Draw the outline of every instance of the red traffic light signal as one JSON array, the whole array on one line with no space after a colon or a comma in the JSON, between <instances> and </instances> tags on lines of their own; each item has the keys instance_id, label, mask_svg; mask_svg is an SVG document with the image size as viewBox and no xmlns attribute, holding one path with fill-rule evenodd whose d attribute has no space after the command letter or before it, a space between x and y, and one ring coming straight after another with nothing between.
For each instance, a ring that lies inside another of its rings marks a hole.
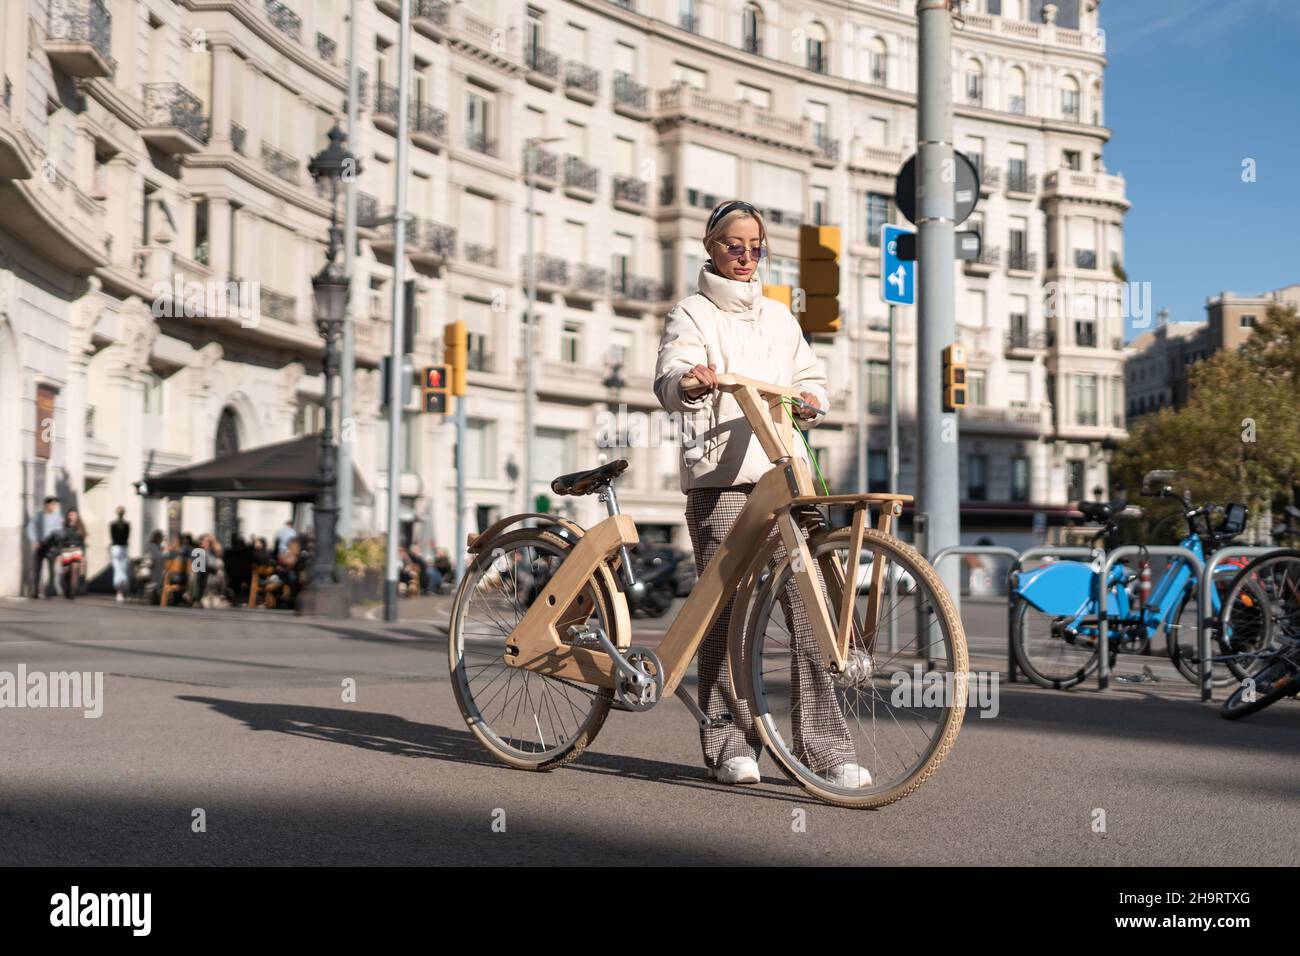
<instances>
[{"instance_id":1,"label":"red traffic light signal","mask_svg":"<svg viewBox=\"0 0 1300 956\"><path fill-rule=\"evenodd\" d=\"M424 369L424 378L423 387L430 389L445 389L447 386L447 379L445 366L429 366Z\"/></svg>"}]
</instances>

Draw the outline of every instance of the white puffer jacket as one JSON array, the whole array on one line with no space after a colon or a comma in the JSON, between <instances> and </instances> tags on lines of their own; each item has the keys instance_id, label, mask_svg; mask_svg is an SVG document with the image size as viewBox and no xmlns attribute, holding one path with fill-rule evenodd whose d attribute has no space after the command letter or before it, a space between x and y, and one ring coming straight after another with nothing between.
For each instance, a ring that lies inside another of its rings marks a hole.
<instances>
[{"instance_id":1,"label":"white puffer jacket","mask_svg":"<svg viewBox=\"0 0 1300 956\"><path fill-rule=\"evenodd\" d=\"M679 383L696 364L713 365L718 373L733 373L815 394L822 408L828 408L825 376L819 370L814 350L804 341L798 321L784 304L762 296L762 285L756 276L746 283L717 274L707 259L698 276L698 292L678 302L667 315L659 348L654 385L656 397L665 410L679 414L682 420L680 478L682 492L705 487L727 487L755 482L772 466L733 395L715 391L690 400L683 392ZM792 451L800 457L808 458L803 442L795 434ZM812 422L799 420L806 429Z\"/></svg>"}]
</instances>

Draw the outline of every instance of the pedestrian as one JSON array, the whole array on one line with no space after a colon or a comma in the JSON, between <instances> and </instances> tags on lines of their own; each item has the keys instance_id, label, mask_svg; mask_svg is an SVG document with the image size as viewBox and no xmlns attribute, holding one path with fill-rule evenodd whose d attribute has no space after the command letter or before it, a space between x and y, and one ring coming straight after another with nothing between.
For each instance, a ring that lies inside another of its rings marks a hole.
<instances>
[{"instance_id":1,"label":"pedestrian","mask_svg":"<svg viewBox=\"0 0 1300 956\"><path fill-rule=\"evenodd\" d=\"M74 599L79 587L85 562L86 530L77 510L70 509L65 520L60 545L60 555L64 578L64 597L69 600Z\"/></svg>"},{"instance_id":2,"label":"pedestrian","mask_svg":"<svg viewBox=\"0 0 1300 956\"><path fill-rule=\"evenodd\" d=\"M64 523L58 498L54 496L49 496L44 499L41 511L34 513L28 523L27 534L34 560L34 571L31 595L38 600L41 596L41 571L43 564L48 570L48 585L47 596L54 596L56 586L58 554Z\"/></svg>"},{"instance_id":3,"label":"pedestrian","mask_svg":"<svg viewBox=\"0 0 1300 956\"><path fill-rule=\"evenodd\" d=\"M130 523L125 520L125 508L119 505L116 509L116 520L110 524L110 553L113 575L113 584L116 595L116 601L120 603L125 601L125 594L130 585L129 547Z\"/></svg>"},{"instance_id":4,"label":"pedestrian","mask_svg":"<svg viewBox=\"0 0 1300 956\"><path fill-rule=\"evenodd\" d=\"M286 550L291 542L298 540L299 536L297 531L293 527L292 519L287 519L284 524L277 531L275 537L275 556L278 556Z\"/></svg>"},{"instance_id":5,"label":"pedestrian","mask_svg":"<svg viewBox=\"0 0 1300 956\"><path fill-rule=\"evenodd\" d=\"M706 257L697 276L697 291L678 302L667 315L659 347L653 391L663 408L682 417L683 442L679 465L680 486L687 497L686 519L699 572L703 573L742 510L760 477L772 466L737 403L716 390L718 373L732 373L796 389L807 405L827 408L827 380L788 307L763 295L757 268L770 252L761 213L750 203L732 199L713 208L703 238ZM869 786L870 774L855 762L855 750L829 674L822 668L809 622L792 580L780 597L792 641L791 677L794 700L803 702L793 719L796 757L835 786ZM698 659L699 705L719 726L700 729L703 757L711 776L726 784L759 783L757 758L763 747L749 708L732 687L727 638L733 602L731 598L701 643ZM679 383L690 376L704 387L687 394ZM799 417L810 420L817 414L810 408L799 408ZM806 451L797 444L792 453L807 459Z\"/></svg>"}]
</instances>

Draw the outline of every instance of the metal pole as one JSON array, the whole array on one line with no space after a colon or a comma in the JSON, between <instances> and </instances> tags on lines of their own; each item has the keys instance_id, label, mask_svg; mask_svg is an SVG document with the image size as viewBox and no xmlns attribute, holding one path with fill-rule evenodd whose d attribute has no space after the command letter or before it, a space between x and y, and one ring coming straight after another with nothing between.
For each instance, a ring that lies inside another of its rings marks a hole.
<instances>
[{"instance_id":1,"label":"metal pole","mask_svg":"<svg viewBox=\"0 0 1300 956\"><path fill-rule=\"evenodd\" d=\"M467 396L456 396L455 401L456 478L455 501L456 514L455 527L455 570L457 584L463 578L465 561L465 477L466 465L464 456L466 421L466 404Z\"/></svg>"},{"instance_id":2,"label":"metal pole","mask_svg":"<svg viewBox=\"0 0 1300 956\"><path fill-rule=\"evenodd\" d=\"M865 342L866 328L865 303L865 263L860 263L858 279L858 317L854 359L856 372L856 385L858 397L858 406L856 410L856 450L857 470L861 490L865 491L869 490L867 436L867 420L870 408L868 390L868 382L865 372Z\"/></svg>"},{"instance_id":3,"label":"metal pole","mask_svg":"<svg viewBox=\"0 0 1300 956\"><path fill-rule=\"evenodd\" d=\"M888 488L891 493L898 493L899 469L898 419L898 399L897 388L899 380L897 366L896 333L897 306L891 303L888 307L889 335L888 344L889 376L889 406ZM888 645L891 652L897 651L898 643L898 625L897 614L892 614L889 620ZM893 598L897 601L897 587Z\"/></svg>"},{"instance_id":4,"label":"metal pole","mask_svg":"<svg viewBox=\"0 0 1300 956\"><path fill-rule=\"evenodd\" d=\"M918 81L918 175L917 179L918 319L917 345L918 395L919 508L927 515L926 536L927 553L933 554L960 541L957 479L959 467L956 415L942 411L942 349L955 340L954 266L954 177L945 175L953 160L951 82L951 0L920 0L918 7L919 72ZM939 572L958 608L960 596L960 571L951 562Z\"/></svg>"},{"instance_id":5,"label":"metal pole","mask_svg":"<svg viewBox=\"0 0 1300 956\"><path fill-rule=\"evenodd\" d=\"M527 264L527 311L525 317L523 338L525 355L524 414L524 443L521 482L523 505L521 511L530 512L534 510L531 499L533 472L533 435L536 398L535 394L534 365L533 316L536 294L536 273L534 231L534 160L536 147L534 139L527 141L525 172L527 183L527 219L526 242Z\"/></svg>"},{"instance_id":6,"label":"metal pole","mask_svg":"<svg viewBox=\"0 0 1300 956\"><path fill-rule=\"evenodd\" d=\"M353 445L356 433L353 402L353 388L355 373L355 335L353 308L357 297L352 287L355 268L355 250L357 239L356 178L355 174L345 177L344 269L349 286L348 304L345 311L340 362L340 428L337 453L338 493L338 535L345 543L351 539L353 524ZM359 89L357 35L357 1L349 0L349 65L347 127L348 146L355 156Z\"/></svg>"},{"instance_id":7,"label":"metal pole","mask_svg":"<svg viewBox=\"0 0 1300 956\"><path fill-rule=\"evenodd\" d=\"M401 0L399 38L399 73L396 139L398 152L395 167L394 261L393 265L388 462L387 536L384 599L384 620L397 620L398 542L400 526L401 431L405 390L402 380L405 314L404 280L406 227L407 223L406 194L409 145L408 136L408 95L411 67L410 51L411 0Z\"/></svg>"}]
</instances>

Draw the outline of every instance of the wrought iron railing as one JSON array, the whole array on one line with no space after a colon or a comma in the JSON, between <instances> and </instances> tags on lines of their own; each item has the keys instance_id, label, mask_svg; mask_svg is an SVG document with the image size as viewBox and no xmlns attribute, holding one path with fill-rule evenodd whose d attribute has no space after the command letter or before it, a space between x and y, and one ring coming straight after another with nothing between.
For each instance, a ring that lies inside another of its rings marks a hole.
<instances>
[{"instance_id":1,"label":"wrought iron railing","mask_svg":"<svg viewBox=\"0 0 1300 956\"><path fill-rule=\"evenodd\" d=\"M323 33L317 32L316 37L316 45L318 53L322 60L332 64L335 62L335 58L337 51L337 42Z\"/></svg>"},{"instance_id":2,"label":"wrought iron railing","mask_svg":"<svg viewBox=\"0 0 1300 956\"><path fill-rule=\"evenodd\" d=\"M675 201L676 195L676 189L675 178L672 174L667 174L662 177L660 186L659 201L659 205L670 205Z\"/></svg>"},{"instance_id":3,"label":"wrought iron railing","mask_svg":"<svg viewBox=\"0 0 1300 956\"><path fill-rule=\"evenodd\" d=\"M644 207L646 201L647 186L645 181L637 177L622 175L616 175L612 181L613 196L615 200Z\"/></svg>"},{"instance_id":4,"label":"wrought iron railing","mask_svg":"<svg viewBox=\"0 0 1300 956\"><path fill-rule=\"evenodd\" d=\"M294 322L296 317L296 297L284 294L269 288L264 285L260 289L261 312L269 317L288 322Z\"/></svg>"},{"instance_id":5,"label":"wrought iron railing","mask_svg":"<svg viewBox=\"0 0 1300 956\"><path fill-rule=\"evenodd\" d=\"M619 103L640 110L646 110L648 101L648 88L634 81L629 74L623 71L619 71L614 74L614 98Z\"/></svg>"},{"instance_id":6,"label":"wrought iron railing","mask_svg":"<svg viewBox=\"0 0 1300 956\"><path fill-rule=\"evenodd\" d=\"M599 171L596 167L587 163L578 156L570 154L565 157L564 182L565 186L593 192L598 190Z\"/></svg>"},{"instance_id":7,"label":"wrought iron railing","mask_svg":"<svg viewBox=\"0 0 1300 956\"><path fill-rule=\"evenodd\" d=\"M447 115L445 111L437 109L426 103L413 103L413 132L430 136L439 141L445 141L447 134Z\"/></svg>"},{"instance_id":8,"label":"wrought iron railing","mask_svg":"<svg viewBox=\"0 0 1300 956\"><path fill-rule=\"evenodd\" d=\"M291 155L263 141L261 145L262 166L269 172L288 183L298 184L298 161Z\"/></svg>"},{"instance_id":9,"label":"wrought iron railing","mask_svg":"<svg viewBox=\"0 0 1300 956\"><path fill-rule=\"evenodd\" d=\"M598 95L599 89L599 72L595 69L577 61L570 60L565 63L565 88L574 88L583 90L593 95Z\"/></svg>"},{"instance_id":10,"label":"wrought iron railing","mask_svg":"<svg viewBox=\"0 0 1300 956\"><path fill-rule=\"evenodd\" d=\"M495 247L465 241L462 245L463 258L468 262L492 267L496 267L497 251Z\"/></svg>"},{"instance_id":11,"label":"wrought iron railing","mask_svg":"<svg viewBox=\"0 0 1300 956\"><path fill-rule=\"evenodd\" d=\"M815 144L821 155L825 159L832 162L838 162L840 151L840 141L835 139L822 135L815 137Z\"/></svg>"},{"instance_id":12,"label":"wrought iron railing","mask_svg":"<svg viewBox=\"0 0 1300 956\"><path fill-rule=\"evenodd\" d=\"M398 110L398 92L396 87L391 84L380 81L377 85L377 92L375 109L376 113L396 118Z\"/></svg>"},{"instance_id":13,"label":"wrought iron railing","mask_svg":"<svg viewBox=\"0 0 1300 956\"><path fill-rule=\"evenodd\" d=\"M987 248L981 248L979 255L973 259L966 260L968 264L975 265L996 267L1000 263L1001 253L1001 249L997 247Z\"/></svg>"},{"instance_id":14,"label":"wrought iron railing","mask_svg":"<svg viewBox=\"0 0 1300 956\"><path fill-rule=\"evenodd\" d=\"M1033 271L1037 269L1037 254L1017 249L1013 249L1008 252L1007 263L1008 270Z\"/></svg>"},{"instance_id":15,"label":"wrought iron railing","mask_svg":"<svg viewBox=\"0 0 1300 956\"><path fill-rule=\"evenodd\" d=\"M449 21L449 4L444 0L415 0L412 4L412 17L427 20L445 28Z\"/></svg>"},{"instance_id":16,"label":"wrought iron railing","mask_svg":"<svg viewBox=\"0 0 1300 956\"><path fill-rule=\"evenodd\" d=\"M443 259L451 258L455 252L457 232L455 227L442 223L425 219L412 220L417 226L416 236L414 244L422 249L431 251Z\"/></svg>"},{"instance_id":17,"label":"wrought iron railing","mask_svg":"<svg viewBox=\"0 0 1300 956\"><path fill-rule=\"evenodd\" d=\"M699 29L699 20L694 14L683 12L679 14L679 27L693 33L697 33Z\"/></svg>"},{"instance_id":18,"label":"wrought iron railing","mask_svg":"<svg viewBox=\"0 0 1300 956\"><path fill-rule=\"evenodd\" d=\"M555 181L558 175L558 155L535 145L533 151L533 158L532 173L535 177ZM528 146L526 142L523 148L523 156L524 172L528 173Z\"/></svg>"},{"instance_id":19,"label":"wrought iron railing","mask_svg":"<svg viewBox=\"0 0 1300 956\"><path fill-rule=\"evenodd\" d=\"M1036 330L1032 331L1022 328L1014 328L1006 335L1006 346L1010 349L1041 349L1048 346L1048 336L1044 331Z\"/></svg>"},{"instance_id":20,"label":"wrought iron railing","mask_svg":"<svg viewBox=\"0 0 1300 956\"><path fill-rule=\"evenodd\" d=\"M372 225L379 217L379 205L377 197L359 190L356 195L356 213L358 225L364 228Z\"/></svg>"},{"instance_id":21,"label":"wrought iron railing","mask_svg":"<svg viewBox=\"0 0 1300 956\"><path fill-rule=\"evenodd\" d=\"M568 283L568 264L567 260L545 254L538 254L534 257L536 281L565 287ZM527 282L528 270L528 257L525 253L521 258L521 277Z\"/></svg>"},{"instance_id":22,"label":"wrought iron railing","mask_svg":"<svg viewBox=\"0 0 1300 956\"><path fill-rule=\"evenodd\" d=\"M762 56L762 45L760 36L752 34L746 34L743 39L743 51L748 54Z\"/></svg>"},{"instance_id":23,"label":"wrought iron railing","mask_svg":"<svg viewBox=\"0 0 1300 956\"><path fill-rule=\"evenodd\" d=\"M829 59L823 54L810 53L807 59L807 67L810 71L821 74L828 74L829 64Z\"/></svg>"},{"instance_id":24,"label":"wrought iron railing","mask_svg":"<svg viewBox=\"0 0 1300 956\"><path fill-rule=\"evenodd\" d=\"M497 145L496 140L490 137L485 131L477 130L469 130L466 137L466 145L469 149L492 156L497 155Z\"/></svg>"},{"instance_id":25,"label":"wrought iron railing","mask_svg":"<svg viewBox=\"0 0 1300 956\"><path fill-rule=\"evenodd\" d=\"M1008 192L1032 194L1037 192L1037 175L1015 170L1009 170L1006 179L1006 187Z\"/></svg>"},{"instance_id":26,"label":"wrought iron railing","mask_svg":"<svg viewBox=\"0 0 1300 956\"><path fill-rule=\"evenodd\" d=\"M48 27L50 39L63 42L88 42L111 66L115 62L111 55L111 16L102 0L51 0L49 7L49 18Z\"/></svg>"},{"instance_id":27,"label":"wrought iron railing","mask_svg":"<svg viewBox=\"0 0 1300 956\"><path fill-rule=\"evenodd\" d=\"M230 129L230 135L232 146L235 152L242 155L245 153L246 135L246 129L242 126L232 122Z\"/></svg>"},{"instance_id":28,"label":"wrought iron railing","mask_svg":"<svg viewBox=\"0 0 1300 956\"><path fill-rule=\"evenodd\" d=\"M608 288L608 270L584 264L578 264L571 277L570 290L590 295L603 295Z\"/></svg>"},{"instance_id":29,"label":"wrought iron railing","mask_svg":"<svg viewBox=\"0 0 1300 956\"><path fill-rule=\"evenodd\" d=\"M302 20L293 10L279 0L265 0L265 10L272 25L297 41L301 42L301 34Z\"/></svg>"},{"instance_id":30,"label":"wrought iron railing","mask_svg":"<svg viewBox=\"0 0 1300 956\"><path fill-rule=\"evenodd\" d=\"M1025 115L1026 109L1025 97L1013 95L1009 97L1009 107L1008 111L1012 114L1019 115Z\"/></svg>"},{"instance_id":31,"label":"wrought iron railing","mask_svg":"<svg viewBox=\"0 0 1300 956\"><path fill-rule=\"evenodd\" d=\"M612 290L615 297L631 301L646 302L660 301L661 293L661 284L656 280L648 277L638 276L616 271L613 277Z\"/></svg>"},{"instance_id":32,"label":"wrought iron railing","mask_svg":"<svg viewBox=\"0 0 1300 956\"><path fill-rule=\"evenodd\" d=\"M529 70L558 81L560 70L560 57L551 51L537 45L529 43L524 47L524 57L525 63Z\"/></svg>"},{"instance_id":33,"label":"wrought iron railing","mask_svg":"<svg viewBox=\"0 0 1300 956\"><path fill-rule=\"evenodd\" d=\"M166 82L143 84L143 94L145 121L148 126L180 128L199 142L206 144L210 138L208 121L203 112L203 105L199 98L179 83Z\"/></svg>"}]
</instances>

